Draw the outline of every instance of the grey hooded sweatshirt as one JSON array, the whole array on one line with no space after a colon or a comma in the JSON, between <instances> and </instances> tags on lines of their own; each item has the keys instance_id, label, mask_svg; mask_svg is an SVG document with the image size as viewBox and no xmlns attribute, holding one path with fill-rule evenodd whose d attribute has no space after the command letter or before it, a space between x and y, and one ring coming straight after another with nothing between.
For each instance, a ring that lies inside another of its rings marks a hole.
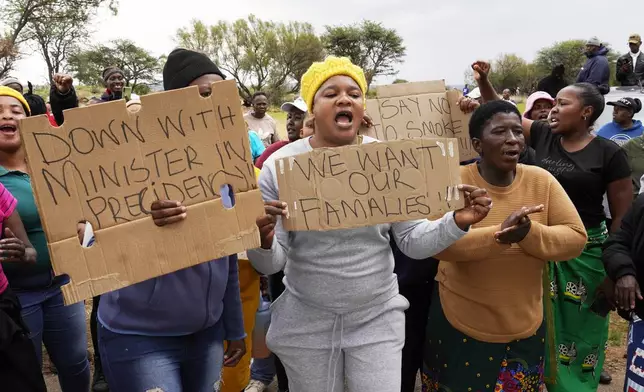
<instances>
[{"instance_id":1,"label":"grey hooded sweatshirt","mask_svg":"<svg viewBox=\"0 0 644 392\"><path fill-rule=\"evenodd\" d=\"M248 251L248 257L254 267L261 273L269 275L284 269L285 275L284 282L286 289L302 302L315 307L341 314L366 308L386 302L398 294L398 285L394 272L394 260L389 241L390 228L399 249L412 259L425 259L442 251L467 233L455 224L453 212L449 212L437 221L419 220L350 229L326 231L285 231L279 218L275 230L275 236L270 250L260 248ZM308 138L304 138L283 147L267 159L259 177L259 187L265 201L280 200L274 160L313 151ZM378 140L364 136L363 143L377 142Z\"/></svg>"}]
</instances>

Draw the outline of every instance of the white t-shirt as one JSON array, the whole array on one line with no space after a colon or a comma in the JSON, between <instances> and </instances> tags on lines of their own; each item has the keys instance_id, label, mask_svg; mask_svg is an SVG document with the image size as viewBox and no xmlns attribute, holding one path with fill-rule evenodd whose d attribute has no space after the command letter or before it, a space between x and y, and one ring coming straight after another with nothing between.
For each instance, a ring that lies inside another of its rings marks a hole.
<instances>
[{"instance_id":1,"label":"white t-shirt","mask_svg":"<svg viewBox=\"0 0 644 392\"><path fill-rule=\"evenodd\" d=\"M257 118L250 112L244 115L244 120L248 123L249 129L255 131L259 136L266 148L272 144L272 136L277 135L276 122L271 116L267 114L262 118Z\"/></svg>"},{"instance_id":2,"label":"white t-shirt","mask_svg":"<svg viewBox=\"0 0 644 392\"><path fill-rule=\"evenodd\" d=\"M642 176L640 180L640 189L639 194L640 194L644 193L644 176Z\"/></svg>"},{"instance_id":3,"label":"white t-shirt","mask_svg":"<svg viewBox=\"0 0 644 392\"><path fill-rule=\"evenodd\" d=\"M637 64L637 61L640 54L640 51L639 51L636 53L629 52L632 58L633 68L634 71Z\"/></svg>"}]
</instances>

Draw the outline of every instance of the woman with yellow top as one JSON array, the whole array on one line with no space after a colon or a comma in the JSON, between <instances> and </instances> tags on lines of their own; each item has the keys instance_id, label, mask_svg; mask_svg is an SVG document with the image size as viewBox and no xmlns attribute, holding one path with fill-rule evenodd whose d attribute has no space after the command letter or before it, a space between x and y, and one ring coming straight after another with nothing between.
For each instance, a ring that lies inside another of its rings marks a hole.
<instances>
[{"instance_id":1,"label":"woman with yellow top","mask_svg":"<svg viewBox=\"0 0 644 392\"><path fill-rule=\"evenodd\" d=\"M540 391L543 385L545 346L545 329L542 300L544 268L549 260L563 261L579 256L587 240L583 224L567 194L552 175L539 167L518 164L519 157L525 146L521 116L515 105L504 101L495 101L483 105L473 113L469 126L473 146L481 158L479 162L461 167L462 181L487 190L495 205L485 219L475 224L465 236L436 256L441 260L437 276L438 290L434 293L427 328L423 375L423 391L459 392L474 391Z\"/></svg>"}]
</instances>

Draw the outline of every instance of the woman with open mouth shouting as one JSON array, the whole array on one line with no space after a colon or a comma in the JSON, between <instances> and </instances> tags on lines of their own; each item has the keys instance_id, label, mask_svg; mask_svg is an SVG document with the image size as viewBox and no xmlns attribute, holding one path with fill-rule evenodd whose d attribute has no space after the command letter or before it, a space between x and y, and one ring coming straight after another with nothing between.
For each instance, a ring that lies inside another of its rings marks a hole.
<instances>
[{"instance_id":1,"label":"woman with open mouth shouting","mask_svg":"<svg viewBox=\"0 0 644 392\"><path fill-rule=\"evenodd\" d=\"M373 138L357 136L365 113L365 98L367 83L362 69L353 64L346 58L328 57L324 62L313 64L303 77L301 94L313 116L315 135L288 144L270 157L264 165L258 182L265 202L265 214L257 219L261 237L261 248L247 251L249 258L257 270L268 275L284 269L286 290L273 305L271 325L267 337L268 347L283 361L289 380L289 390L295 392L343 392L345 378L351 391L389 392L401 390L401 352L404 342L404 312L408 305L407 300L398 294L392 251L388 241L390 228L401 250L414 259L427 258L441 251L466 234L469 226L478 222L486 216L491 206L491 200L484 189L466 185L461 186L467 196L467 208L448 213L437 221L421 220L334 231L285 231L280 218L286 214L285 204L280 200L274 160L322 148L376 142Z\"/></svg>"},{"instance_id":2,"label":"woman with open mouth shouting","mask_svg":"<svg viewBox=\"0 0 644 392\"><path fill-rule=\"evenodd\" d=\"M604 109L604 98L595 86L585 83L578 83L560 90L547 121L534 121L523 118L524 133L529 145L535 149L537 164L551 173L561 184L577 209L588 234L588 243L580 256L563 263L549 263L551 295L554 306L555 336L559 366L556 382L547 386L549 392L570 391L581 392L596 391L605 357L605 347L608 336L608 318L591 310L596 298L596 292L607 277L601 259L601 247L607 236L603 203L603 195L607 193L612 218L612 230L618 229L622 218L632 203L632 186L627 155L617 144L591 134L590 129ZM490 67L488 63L476 62L472 66L482 94L485 100L499 99L487 77Z\"/></svg>"},{"instance_id":3,"label":"woman with open mouth shouting","mask_svg":"<svg viewBox=\"0 0 644 392\"><path fill-rule=\"evenodd\" d=\"M38 364L42 366L42 346L45 346L52 362L58 370L58 378L62 392L87 392L90 387L90 367L87 356L87 339L85 313L85 308L82 302L65 306L61 287L69 283L69 276L63 275L55 276L52 269L47 242L35 201L20 130L20 120L31 114L21 94L11 89L1 89L0 98L3 108L0 118L0 182L18 201L17 210L26 230L29 240L37 252L36 263L6 263L2 264L10 286L20 301L22 317L30 332L30 338L37 357Z\"/></svg>"},{"instance_id":4,"label":"woman with open mouth shouting","mask_svg":"<svg viewBox=\"0 0 644 392\"><path fill-rule=\"evenodd\" d=\"M484 220L474 225L464 237L436 256L440 261L427 327L423 374L424 391L539 391L543 384L546 325L543 310L543 273L548 260L566 260L582 253L587 238L581 219L563 188L551 174L539 167L519 164L519 156L525 145L520 113L514 104L500 100L483 104L471 117L469 129L472 145L481 157L480 162L461 167L462 181L487 189L496 206Z\"/></svg>"}]
</instances>

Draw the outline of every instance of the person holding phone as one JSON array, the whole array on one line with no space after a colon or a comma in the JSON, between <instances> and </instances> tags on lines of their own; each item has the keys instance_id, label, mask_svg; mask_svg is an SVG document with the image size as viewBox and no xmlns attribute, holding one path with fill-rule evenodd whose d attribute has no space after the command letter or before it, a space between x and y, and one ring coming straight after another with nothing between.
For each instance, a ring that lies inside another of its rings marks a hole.
<instances>
[{"instance_id":1,"label":"person holding phone","mask_svg":"<svg viewBox=\"0 0 644 392\"><path fill-rule=\"evenodd\" d=\"M628 42L629 48L629 52L619 57L616 66L616 77L622 86L639 86L644 76L644 55L640 49L642 42L640 34L630 34Z\"/></svg>"}]
</instances>

